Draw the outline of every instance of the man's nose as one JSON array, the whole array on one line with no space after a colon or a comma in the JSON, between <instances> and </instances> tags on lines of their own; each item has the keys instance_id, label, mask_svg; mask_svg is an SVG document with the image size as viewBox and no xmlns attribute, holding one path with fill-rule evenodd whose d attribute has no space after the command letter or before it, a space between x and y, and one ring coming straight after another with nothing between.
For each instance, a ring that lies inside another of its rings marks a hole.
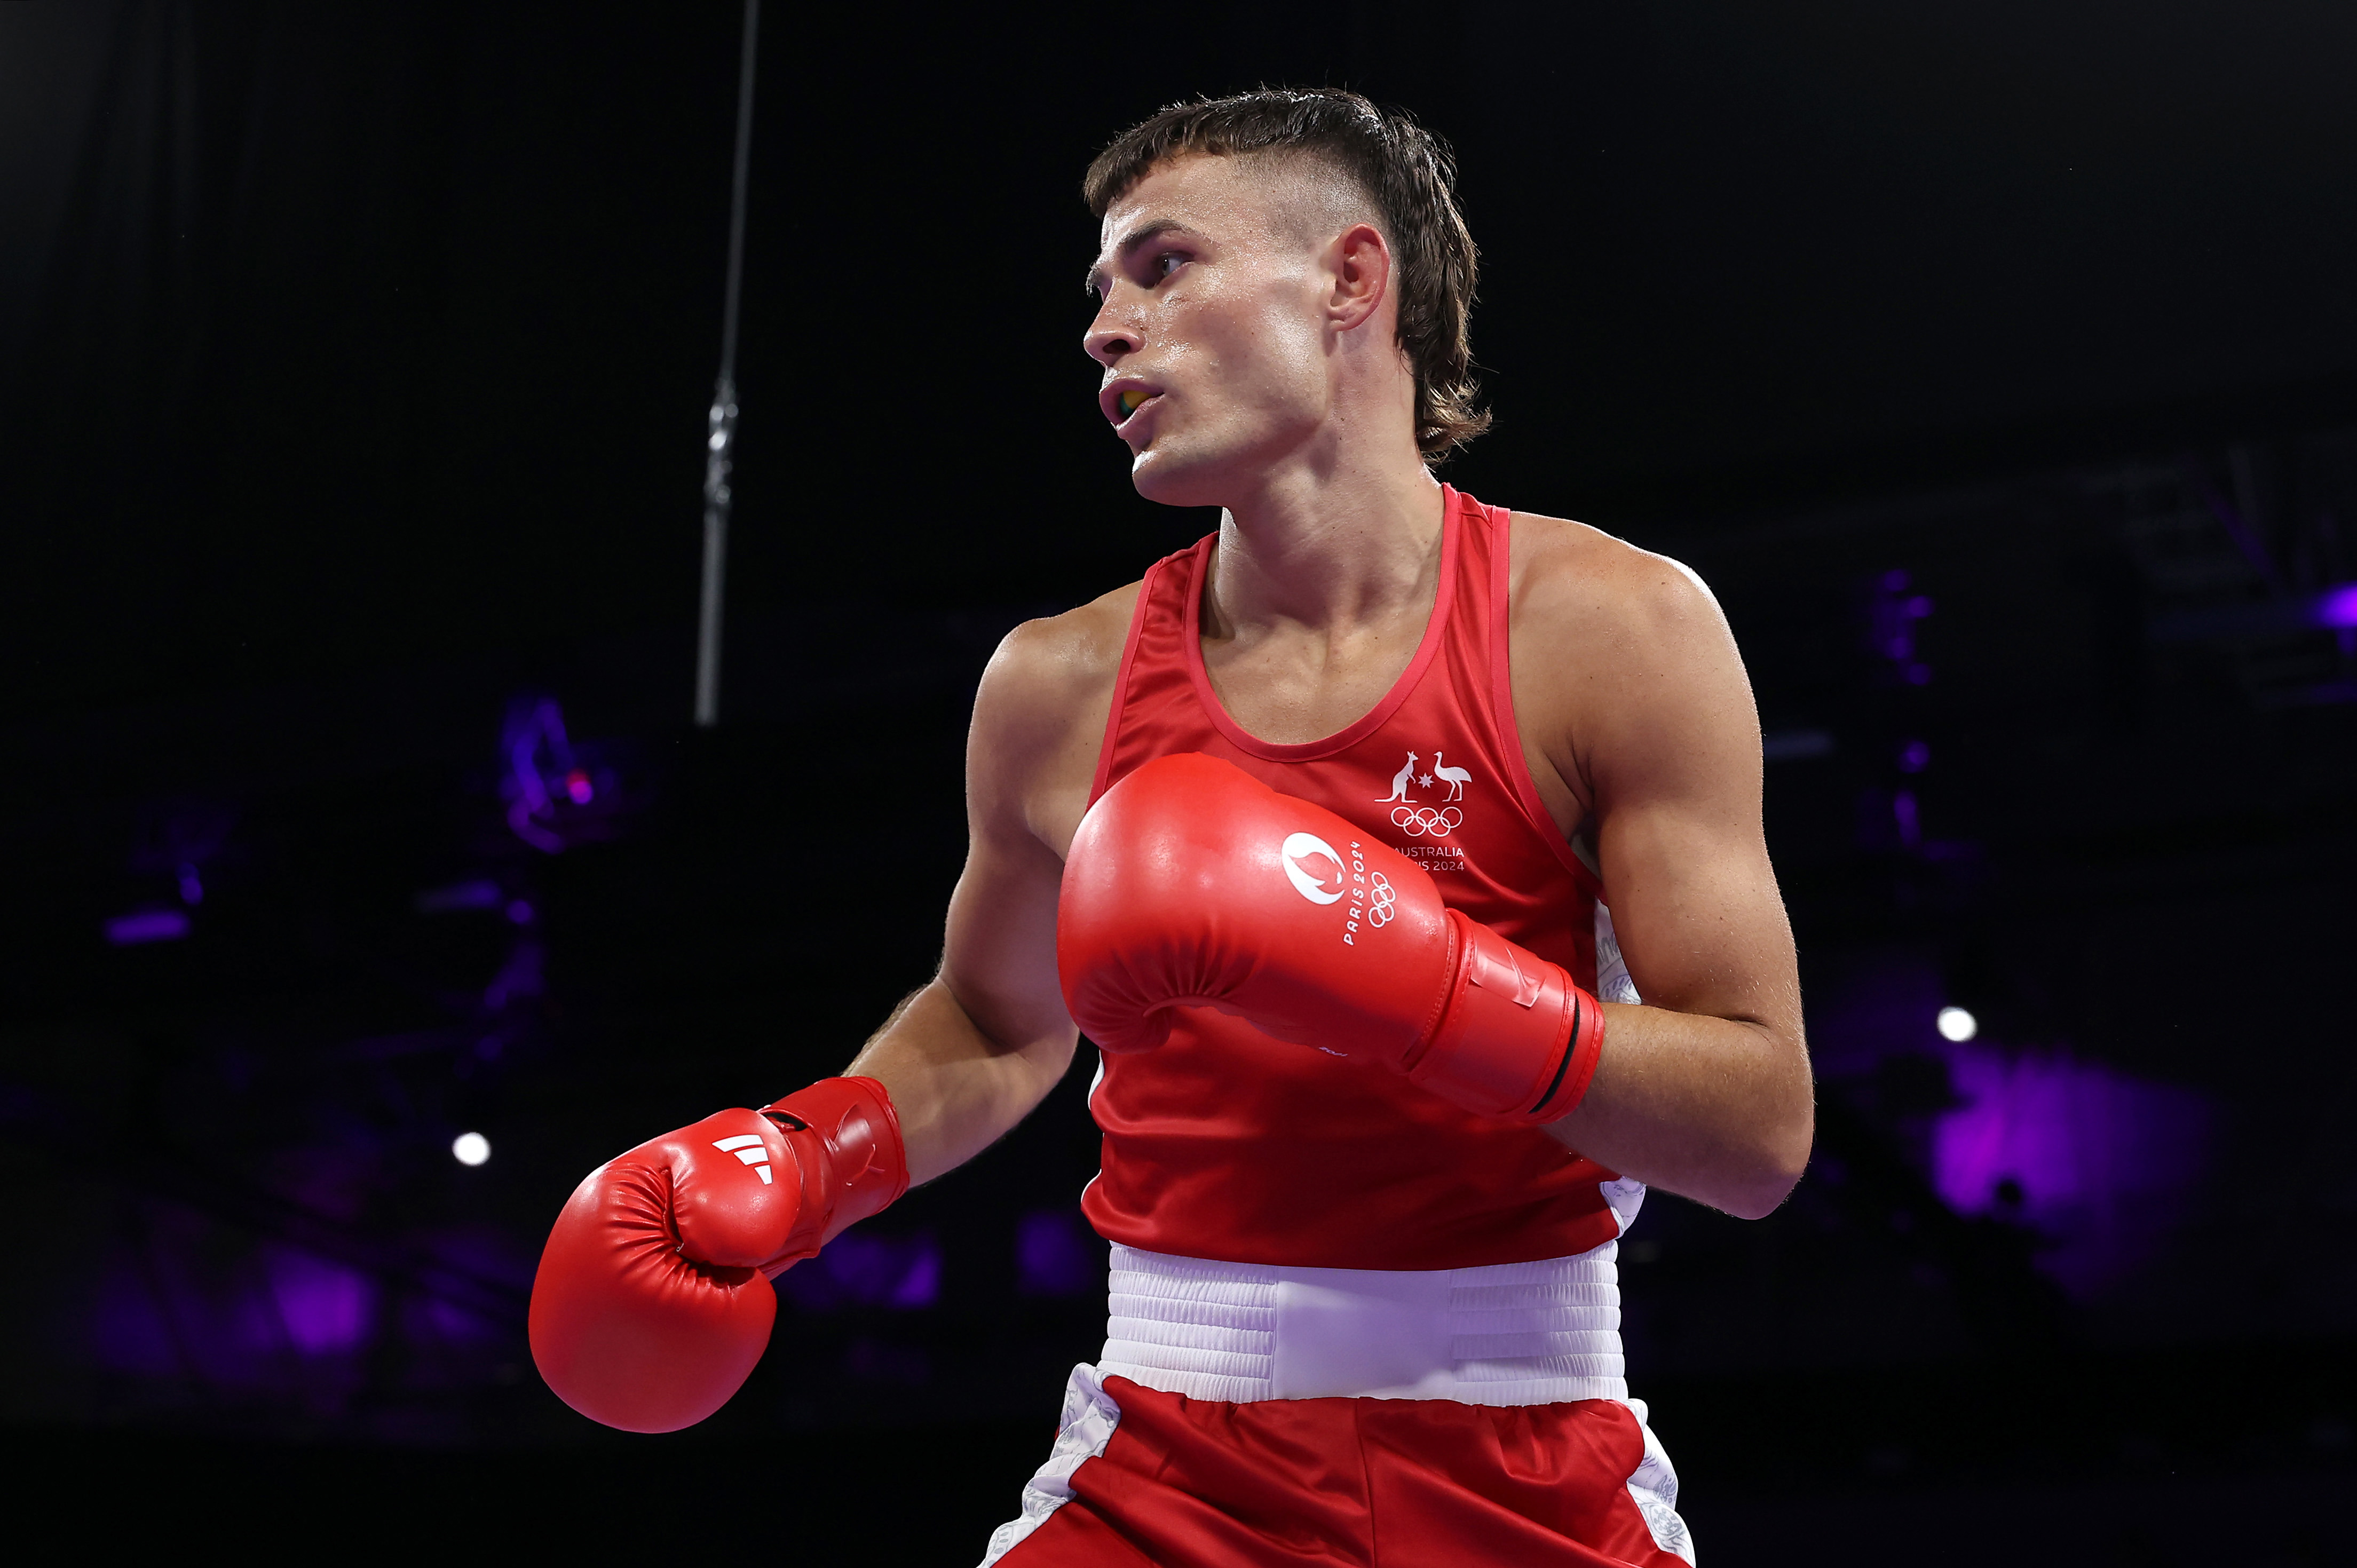
<instances>
[{"instance_id":1,"label":"man's nose","mask_svg":"<svg viewBox=\"0 0 2357 1568\"><path fill-rule=\"evenodd\" d=\"M1133 324L1113 319L1112 307L1109 303L1099 314L1085 335L1083 341L1084 351L1101 365L1111 368L1125 356L1135 352L1144 346L1143 333Z\"/></svg>"}]
</instances>

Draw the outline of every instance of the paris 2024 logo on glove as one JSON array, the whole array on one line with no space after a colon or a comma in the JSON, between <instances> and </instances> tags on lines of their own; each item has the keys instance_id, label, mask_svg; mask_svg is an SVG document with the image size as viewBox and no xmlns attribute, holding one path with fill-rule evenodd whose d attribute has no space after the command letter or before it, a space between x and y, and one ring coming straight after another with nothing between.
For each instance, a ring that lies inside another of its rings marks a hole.
<instances>
[{"instance_id":1,"label":"paris 2024 logo on glove","mask_svg":"<svg viewBox=\"0 0 2357 1568\"><path fill-rule=\"evenodd\" d=\"M1353 840L1347 858L1318 835L1297 831L1285 839L1279 854L1285 873L1297 892L1314 905L1331 906L1350 897L1342 935L1343 944L1355 946L1355 937L1362 927L1379 929L1392 920L1398 893L1381 871L1369 873L1360 844ZM1306 862L1318 856L1331 862L1336 870L1313 875Z\"/></svg>"}]
</instances>

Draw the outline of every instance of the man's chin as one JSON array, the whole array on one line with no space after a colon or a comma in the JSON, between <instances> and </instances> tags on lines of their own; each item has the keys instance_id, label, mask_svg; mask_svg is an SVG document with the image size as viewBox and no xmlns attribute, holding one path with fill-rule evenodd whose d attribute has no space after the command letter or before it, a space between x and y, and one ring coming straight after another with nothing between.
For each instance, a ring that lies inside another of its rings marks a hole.
<instances>
[{"instance_id":1,"label":"man's chin","mask_svg":"<svg viewBox=\"0 0 2357 1568\"><path fill-rule=\"evenodd\" d=\"M1223 506L1233 490L1233 465L1195 455L1186 455L1157 446L1138 452L1133 458L1132 476L1134 488L1142 498L1157 503L1177 507Z\"/></svg>"}]
</instances>

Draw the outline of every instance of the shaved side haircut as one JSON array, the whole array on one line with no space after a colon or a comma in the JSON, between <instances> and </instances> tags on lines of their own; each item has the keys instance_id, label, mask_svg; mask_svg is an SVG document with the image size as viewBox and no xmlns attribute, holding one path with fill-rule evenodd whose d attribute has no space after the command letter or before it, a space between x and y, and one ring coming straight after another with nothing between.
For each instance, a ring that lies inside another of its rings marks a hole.
<instances>
[{"instance_id":1,"label":"shaved side haircut","mask_svg":"<svg viewBox=\"0 0 2357 1568\"><path fill-rule=\"evenodd\" d=\"M1454 160L1446 145L1400 111L1380 107L1357 93L1333 89L1267 90L1169 106L1120 135L1092 162L1083 179L1083 196L1097 218L1152 170L1176 158L1201 155L1321 165L1354 185L1371 205L1396 261L1397 338L1415 378L1416 442L1428 465L1437 466L1458 446L1488 428L1491 415L1480 406L1469 346L1469 315L1476 289L1478 252L1456 202Z\"/></svg>"}]
</instances>

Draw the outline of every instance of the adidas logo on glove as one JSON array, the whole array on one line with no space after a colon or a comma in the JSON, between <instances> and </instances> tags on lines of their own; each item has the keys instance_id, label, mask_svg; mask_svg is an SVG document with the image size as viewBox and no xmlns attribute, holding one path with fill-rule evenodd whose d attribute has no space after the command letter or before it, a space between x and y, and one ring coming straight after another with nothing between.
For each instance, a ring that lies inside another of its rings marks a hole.
<instances>
[{"instance_id":1,"label":"adidas logo on glove","mask_svg":"<svg viewBox=\"0 0 2357 1568\"><path fill-rule=\"evenodd\" d=\"M740 1162L755 1168L763 1185L770 1185L773 1180L764 1141L760 1135L748 1133L715 1140L712 1146L723 1152L732 1152Z\"/></svg>"}]
</instances>

